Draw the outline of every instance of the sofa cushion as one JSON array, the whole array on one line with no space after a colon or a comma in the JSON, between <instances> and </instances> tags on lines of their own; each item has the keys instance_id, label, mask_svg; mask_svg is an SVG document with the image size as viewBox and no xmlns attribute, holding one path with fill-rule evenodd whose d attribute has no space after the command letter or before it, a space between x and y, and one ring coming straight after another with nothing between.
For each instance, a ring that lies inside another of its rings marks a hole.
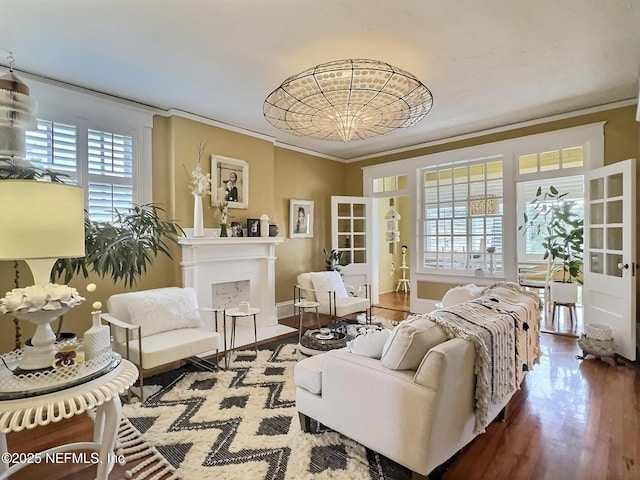
<instances>
[{"instance_id":1,"label":"sofa cushion","mask_svg":"<svg viewBox=\"0 0 640 480\"><path fill-rule=\"evenodd\" d=\"M393 330L384 347L381 359L381 363L384 367L395 370L417 369L426 353L434 346L446 341L448 338L440 326L428 318L417 316L406 320L402 322Z\"/></svg>"},{"instance_id":2,"label":"sofa cushion","mask_svg":"<svg viewBox=\"0 0 640 480\"><path fill-rule=\"evenodd\" d=\"M447 307L469 301L479 297L484 289L485 288L474 284L469 284L452 288L446 292L442 299L443 307L447 308Z\"/></svg>"},{"instance_id":3,"label":"sofa cushion","mask_svg":"<svg viewBox=\"0 0 640 480\"><path fill-rule=\"evenodd\" d=\"M348 297L344 298L336 298L335 313L338 317L345 316L355 312L364 312L371 306L369 299L360 297ZM326 311L322 305L319 310L321 313L332 314L335 312L328 311L328 307Z\"/></svg>"},{"instance_id":4,"label":"sofa cushion","mask_svg":"<svg viewBox=\"0 0 640 480\"><path fill-rule=\"evenodd\" d=\"M368 329L367 331L358 335L351 341L347 342L347 346L350 352L355 354L377 359L380 359L384 347L391 334L391 331L387 329L379 330Z\"/></svg>"},{"instance_id":5,"label":"sofa cushion","mask_svg":"<svg viewBox=\"0 0 640 480\"><path fill-rule=\"evenodd\" d=\"M188 328L174 331L168 331L142 338L142 360L140 356L137 338L129 341L129 359L146 369L152 368L196 355L216 351L219 346L219 333L211 332L198 328ZM115 348L124 358L127 354L126 342L114 344Z\"/></svg>"},{"instance_id":6,"label":"sofa cushion","mask_svg":"<svg viewBox=\"0 0 640 480\"><path fill-rule=\"evenodd\" d=\"M318 354L302 360L297 363L294 368L294 380L296 385L305 389L311 393L320 395L322 387L322 371L325 354Z\"/></svg>"},{"instance_id":7,"label":"sofa cushion","mask_svg":"<svg viewBox=\"0 0 640 480\"><path fill-rule=\"evenodd\" d=\"M144 337L172 330L186 328L201 328L203 324L199 313L196 290L192 288L169 288L127 293L127 306L131 324L141 326L141 332Z\"/></svg>"}]
</instances>

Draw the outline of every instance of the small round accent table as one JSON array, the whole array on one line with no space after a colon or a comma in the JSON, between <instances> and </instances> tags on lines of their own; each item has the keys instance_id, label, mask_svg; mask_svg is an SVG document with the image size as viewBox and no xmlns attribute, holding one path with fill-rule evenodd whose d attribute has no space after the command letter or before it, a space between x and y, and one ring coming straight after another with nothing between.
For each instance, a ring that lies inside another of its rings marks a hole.
<instances>
[{"instance_id":1,"label":"small round accent table","mask_svg":"<svg viewBox=\"0 0 640 480\"><path fill-rule=\"evenodd\" d=\"M257 347L257 315L261 310L258 308L250 307L246 312L237 307L232 308L228 308L224 310L224 321L226 325L226 317L231 317L232 321L231 324L231 337L229 355L232 355L235 349L236 323L238 318L242 318L251 316L253 317L254 335L254 344L256 352L256 357L258 352Z\"/></svg>"},{"instance_id":2,"label":"small round accent table","mask_svg":"<svg viewBox=\"0 0 640 480\"><path fill-rule=\"evenodd\" d=\"M345 347L348 341L354 338L351 335L332 329L330 334L325 336L318 330L311 330L306 332L302 337L298 346L301 353L308 356L320 354L328 351Z\"/></svg>"},{"instance_id":3,"label":"small round accent table","mask_svg":"<svg viewBox=\"0 0 640 480\"><path fill-rule=\"evenodd\" d=\"M294 303L294 307L298 309L299 336L298 343L300 343L302 332L304 316L307 310L315 309L315 312L317 328L320 329L321 327L319 317L318 307L320 306L320 302L308 301L305 300Z\"/></svg>"},{"instance_id":4,"label":"small round accent table","mask_svg":"<svg viewBox=\"0 0 640 480\"><path fill-rule=\"evenodd\" d=\"M116 461L116 457L113 452L122 415L122 406L119 395L132 386L138 377L138 371L134 364L124 359L118 358L114 363L114 368L102 375L68 388L61 386L50 393L17 398L0 401L0 454L2 458L0 465L0 479L5 479L31 463L45 462L48 455L82 449L98 451L96 480L106 480ZM11 466L5 461L12 456L7 453L6 433L17 432L57 422L88 411L97 406L94 430L94 442L79 442L62 445L37 453L25 455L25 463L15 463Z\"/></svg>"}]
</instances>

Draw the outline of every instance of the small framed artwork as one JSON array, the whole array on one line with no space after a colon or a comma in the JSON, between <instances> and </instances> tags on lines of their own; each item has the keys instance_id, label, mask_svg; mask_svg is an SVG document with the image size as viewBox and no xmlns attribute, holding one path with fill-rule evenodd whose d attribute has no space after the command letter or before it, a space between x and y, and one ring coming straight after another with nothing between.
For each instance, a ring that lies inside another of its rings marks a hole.
<instances>
[{"instance_id":1,"label":"small framed artwork","mask_svg":"<svg viewBox=\"0 0 640 480\"><path fill-rule=\"evenodd\" d=\"M235 222L231 222L231 227L232 237L243 237L243 226L242 222L238 222L234 221Z\"/></svg>"},{"instance_id":2,"label":"small framed artwork","mask_svg":"<svg viewBox=\"0 0 640 480\"><path fill-rule=\"evenodd\" d=\"M290 238L309 238L313 237L314 201L290 199L290 227L289 225Z\"/></svg>"},{"instance_id":3,"label":"small framed artwork","mask_svg":"<svg viewBox=\"0 0 640 480\"><path fill-rule=\"evenodd\" d=\"M249 202L249 164L245 161L219 155L212 155L211 166L211 183L212 187L211 196L212 205L215 206L222 202L228 202L228 208L248 208Z\"/></svg>"},{"instance_id":4,"label":"small framed artwork","mask_svg":"<svg viewBox=\"0 0 640 480\"><path fill-rule=\"evenodd\" d=\"M258 219L252 219L248 218L247 221L247 236L250 237L259 237L260 235L260 220Z\"/></svg>"}]
</instances>

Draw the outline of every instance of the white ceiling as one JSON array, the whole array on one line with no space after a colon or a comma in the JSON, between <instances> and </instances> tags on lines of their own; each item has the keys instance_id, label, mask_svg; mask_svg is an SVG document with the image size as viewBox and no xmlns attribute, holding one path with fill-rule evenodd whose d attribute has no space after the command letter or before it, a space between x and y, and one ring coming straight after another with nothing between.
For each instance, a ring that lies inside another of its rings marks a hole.
<instances>
[{"instance_id":1,"label":"white ceiling","mask_svg":"<svg viewBox=\"0 0 640 480\"><path fill-rule=\"evenodd\" d=\"M595 106L637 98L640 67L640 0L281 0L55 0L0 0L0 64L8 66L6 50L14 52L16 71L31 73L149 105L164 110L176 109L274 138L277 142L344 159L354 158ZM347 144L307 139L279 132L262 117L263 100L289 76L320 63L346 58L369 58L385 61L417 76L434 93L434 108L420 124L385 136Z\"/></svg>"}]
</instances>

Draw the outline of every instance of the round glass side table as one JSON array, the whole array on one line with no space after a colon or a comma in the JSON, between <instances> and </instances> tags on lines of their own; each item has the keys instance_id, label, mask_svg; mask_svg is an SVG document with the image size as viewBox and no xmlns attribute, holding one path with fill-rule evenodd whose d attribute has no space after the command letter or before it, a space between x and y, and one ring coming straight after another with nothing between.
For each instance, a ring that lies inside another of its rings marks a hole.
<instances>
[{"instance_id":1,"label":"round glass side table","mask_svg":"<svg viewBox=\"0 0 640 480\"><path fill-rule=\"evenodd\" d=\"M18 395L14 398L0 401L0 452L2 459L0 466L0 479L6 479L30 463L16 463L9 465L5 460L7 451L6 434L34 428L63 420L96 408L93 442L78 442L61 445L32 455L32 459L43 459L49 453L79 450L90 450L98 452L97 480L106 480L116 461L116 457L113 452L122 416L122 406L119 394L127 390L138 379L138 370L134 364L114 354L113 368L98 376L88 377L86 382L49 389L48 393L40 394L31 394L27 397Z\"/></svg>"},{"instance_id":2,"label":"round glass side table","mask_svg":"<svg viewBox=\"0 0 640 480\"><path fill-rule=\"evenodd\" d=\"M231 317L231 335L229 353L225 352L225 367L228 363L226 358L229 358L233 353L235 349L236 329L237 320L240 318L249 317L253 317L254 337L254 345L257 357L258 352L257 345L257 315L261 312L260 308L251 307L246 311L241 310L239 307L228 308L224 310L224 322L226 326L226 318Z\"/></svg>"},{"instance_id":3,"label":"round glass side table","mask_svg":"<svg viewBox=\"0 0 640 480\"><path fill-rule=\"evenodd\" d=\"M305 300L301 300L301 301L294 303L294 307L298 309L298 326L299 332L298 343L300 343L302 332L304 316L307 310L315 309L316 323L319 330L321 327L319 317L318 307L320 306L320 302L309 301Z\"/></svg>"}]
</instances>

